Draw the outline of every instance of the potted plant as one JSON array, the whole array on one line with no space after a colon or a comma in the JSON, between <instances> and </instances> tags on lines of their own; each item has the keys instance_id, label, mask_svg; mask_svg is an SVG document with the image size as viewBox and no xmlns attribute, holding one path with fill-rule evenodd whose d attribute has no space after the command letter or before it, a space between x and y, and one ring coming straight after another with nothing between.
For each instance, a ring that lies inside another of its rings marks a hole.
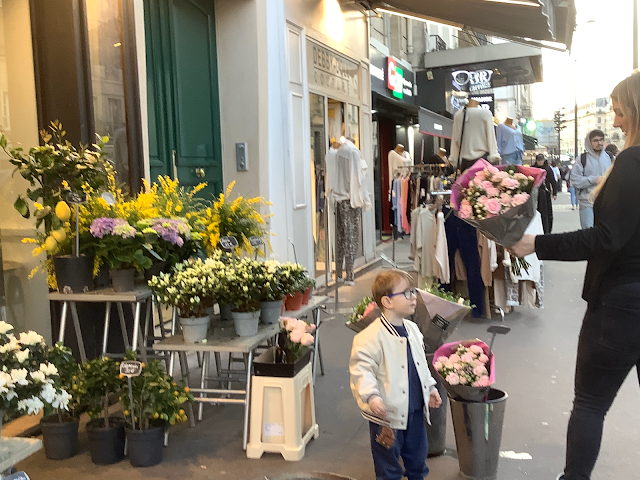
<instances>
[{"instance_id":1,"label":"potted plant","mask_svg":"<svg viewBox=\"0 0 640 480\"><path fill-rule=\"evenodd\" d=\"M291 311L299 310L301 308L304 297L304 291L307 287L305 282L306 274L305 268L300 264L295 264L287 263L282 266L282 280L284 292L286 293L285 300L285 304L286 310Z\"/></svg>"},{"instance_id":2,"label":"potted plant","mask_svg":"<svg viewBox=\"0 0 640 480\"><path fill-rule=\"evenodd\" d=\"M141 375L131 378L131 391L129 391L129 383L125 380L122 386L120 401L124 408L124 415L128 422L126 430L129 457L132 466L137 467L153 466L161 462L163 453L164 434L167 424L172 425L178 422L186 421L187 417L182 407L185 402L194 400L188 388L181 383L174 381L172 377L163 371L158 361L154 360L146 364L142 363ZM134 355L129 351L127 358L134 359ZM132 404L130 398L134 399Z\"/></svg>"},{"instance_id":3,"label":"potted plant","mask_svg":"<svg viewBox=\"0 0 640 480\"><path fill-rule=\"evenodd\" d=\"M111 464L119 462L124 458L125 438L125 419L120 416L109 417L109 397L118 392L122 383L119 377L119 363L107 357L100 357L84 363L81 367L81 378L84 385L84 397L87 407L87 412L91 420L86 425L92 462L96 464Z\"/></svg>"},{"instance_id":4,"label":"potted plant","mask_svg":"<svg viewBox=\"0 0 640 480\"><path fill-rule=\"evenodd\" d=\"M60 266L67 262L73 263L71 267L64 269L73 273L69 279L63 279L61 285L71 284L72 291L83 291L85 286L91 288L92 282L84 286L78 279L90 278L91 258L80 255L71 256L72 240L75 234L70 227L71 209L67 203L67 195L71 193L80 194L85 187L98 188L106 184L108 174L114 170L103 154L104 144L108 141L108 137L99 137L94 145L76 147L64 139L66 132L57 120L50 124L48 131L44 130L40 132L44 144L32 147L26 152L20 147L10 148L6 137L0 131L0 146L9 157L9 162L15 166L14 174L19 173L29 184L25 195L19 194L14 203L15 209L25 218L35 217L36 236L23 241L36 244L33 255L48 254L42 268L48 273L48 280L51 288L58 288L55 272L53 258L57 258L56 263ZM80 276L80 271L85 271L84 275Z\"/></svg>"},{"instance_id":5,"label":"potted plant","mask_svg":"<svg viewBox=\"0 0 640 480\"><path fill-rule=\"evenodd\" d=\"M171 272L153 276L149 282L149 286L158 302L177 308L179 319L185 342L200 342L206 338L210 319L208 310L213 307L220 282L221 272L226 271L223 263L215 258L210 258L205 260L199 259L189 259L174 266Z\"/></svg>"},{"instance_id":6,"label":"potted plant","mask_svg":"<svg viewBox=\"0 0 640 480\"><path fill-rule=\"evenodd\" d=\"M261 376L286 377L293 377L310 361L311 351L309 347L314 343L313 333L316 327L302 320L286 317L280 317L280 324L281 329L278 335L276 346L272 347L255 359L254 364L255 374Z\"/></svg>"},{"instance_id":7,"label":"potted plant","mask_svg":"<svg viewBox=\"0 0 640 480\"><path fill-rule=\"evenodd\" d=\"M145 240L143 234L139 232L123 218L99 217L92 221L90 231L95 243L96 254L106 262L110 269L110 274L115 291L130 291L134 289L134 279L135 271L149 268L153 262L144 253Z\"/></svg>"},{"instance_id":8,"label":"potted plant","mask_svg":"<svg viewBox=\"0 0 640 480\"><path fill-rule=\"evenodd\" d=\"M251 336L257 333L260 314L260 300L265 279L264 270L259 262L246 257L237 260L231 264L226 266L225 271L221 275L218 297L221 302L230 305L236 333L240 336Z\"/></svg>"},{"instance_id":9,"label":"potted plant","mask_svg":"<svg viewBox=\"0 0 640 480\"><path fill-rule=\"evenodd\" d=\"M308 272L305 272L305 275L301 282L302 287L304 287L303 298L302 305L307 305L309 302L312 290L316 284L315 279L311 278Z\"/></svg>"},{"instance_id":10,"label":"potted plant","mask_svg":"<svg viewBox=\"0 0 640 480\"><path fill-rule=\"evenodd\" d=\"M260 307L260 322L267 324L276 324L282 312L284 293L283 284L281 279L282 271L280 267L280 263L274 260L270 260L260 264L263 269L264 281L262 285L262 289Z\"/></svg>"}]
</instances>

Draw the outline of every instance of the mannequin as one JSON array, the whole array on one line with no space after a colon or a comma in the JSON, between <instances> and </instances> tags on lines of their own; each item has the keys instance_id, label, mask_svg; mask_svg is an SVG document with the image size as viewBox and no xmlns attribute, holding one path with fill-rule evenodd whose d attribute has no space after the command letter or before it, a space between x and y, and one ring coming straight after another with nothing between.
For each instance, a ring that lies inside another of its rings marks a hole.
<instances>
[{"instance_id":1,"label":"mannequin","mask_svg":"<svg viewBox=\"0 0 640 480\"><path fill-rule=\"evenodd\" d=\"M502 164L522 165L522 158L524 151L524 146L522 134L514 123L513 118L507 117L504 123L497 126L496 131L496 137L498 150L502 159Z\"/></svg>"},{"instance_id":2,"label":"mannequin","mask_svg":"<svg viewBox=\"0 0 640 480\"><path fill-rule=\"evenodd\" d=\"M361 157L361 153L354 144L352 139L347 139L337 150L335 160L335 171L333 180L329 180L331 187L331 203L335 204L336 218L336 254L335 258L336 270L336 280L341 281L342 277L343 265L346 272L345 285L355 285L353 268L359 241L360 224L362 209L366 210L371 207L371 203L366 184L366 176L367 164Z\"/></svg>"},{"instance_id":3,"label":"mannequin","mask_svg":"<svg viewBox=\"0 0 640 480\"><path fill-rule=\"evenodd\" d=\"M451 148L449 160L453 166L463 171L472 165L480 158L485 158L492 163L497 163L500 159L497 147L491 112L483 108L478 108L479 103L471 98L466 108L457 112L454 117Z\"/></svg>"},{"instance_id":4,"label":"mannequin","mask_svg":"<svg viewBox=\"0 0 640 480\"><path fill-rule=\"evenodd\" d=\"M329 258L333 258L335 250L335 223L333 220L335 217L335 203L333 200L333 188L332 188L336 178L336 160L337 152L341 145L340 143L332 139L329 150L325 157L325 197L327 201L327 218L329 219L327 233L329 253ZM329 268L331 268L331 262L329 262Z\"/></svg>"},{"instance_id":5,"label":"mannequin","mask_svg":"<svg viewBox=\"0 0 640 480\"><path fill-rule=\"evenodd\" d=\"M389 151L388 158L389 184L389 190L391 190L392 182L395 171L401 166L410 165L413 163L411 158L409 154L405 150L403 144L397 144L394 150Z\"/></svg>"}]
</instances>

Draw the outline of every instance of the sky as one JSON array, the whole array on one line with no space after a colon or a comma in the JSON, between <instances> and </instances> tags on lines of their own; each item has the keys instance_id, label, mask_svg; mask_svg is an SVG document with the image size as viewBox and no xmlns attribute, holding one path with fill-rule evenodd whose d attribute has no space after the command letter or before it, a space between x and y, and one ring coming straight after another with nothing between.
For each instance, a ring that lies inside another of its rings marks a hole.
<instances>
[{"instance_id":1,"label":"sky","mask_svg":"<svg viewBox=\"0 0 640 480\"><path fill-rule=\"evenodd\" d=\"M536 119L553 118L553 112L563 107L573 108L575 95L579 104L588 102L600 97L607 97L618 82L631 74L633 65L632 28L633 0L575 0L577 12L577 27L574 34L571 52L559 52L543 48L543 82L533 84L533 112Z\"/></svg>"}]
</instances>

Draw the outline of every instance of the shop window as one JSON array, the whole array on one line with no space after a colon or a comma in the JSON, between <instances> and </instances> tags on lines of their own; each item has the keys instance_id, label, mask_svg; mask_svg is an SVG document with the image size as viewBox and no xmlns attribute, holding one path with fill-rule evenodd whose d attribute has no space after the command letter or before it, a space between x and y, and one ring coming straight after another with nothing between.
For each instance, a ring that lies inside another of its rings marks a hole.
<instances>
[{"instance_id":1,"label":"shop window","mask_svg":"<svg viewBox=\"0 0 640 480\"><path fill-rule=\"evenodd\" d=\"M383 44L386 45L385 19L384 16L378 17L373 15L370 19L370 23L371 31L370 30L371 37L377 40Z\"/></svg>"}]
</instances>

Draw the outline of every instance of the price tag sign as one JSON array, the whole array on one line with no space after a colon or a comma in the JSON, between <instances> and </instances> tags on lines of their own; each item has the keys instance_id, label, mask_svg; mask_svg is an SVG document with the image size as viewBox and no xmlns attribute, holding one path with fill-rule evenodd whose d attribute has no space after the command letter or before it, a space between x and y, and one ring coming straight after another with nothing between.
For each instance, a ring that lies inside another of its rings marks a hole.
<instances>
[{"instance_id":1,"label":"price tag sign","mask_svg":"<svg viewBox=\"0 0 640 480\"><path fill-rule=\"evenodd\" d=\"M450 324L451 323L438 314L436 314L431 321L431 324L443 331L447 330Z\"/></svg>"},{"instance_id":2,"label":"price tag sign","mask_svg":"<svg viewBox=\"0 0 640 480\"><path fill-rule=\"evenodd\" d=\"M252 247L256 248L263 244L264 243L261 237L255 236L249 237L249 242Z\"/></svg>"},{"instance_id":3,"label":"price tag sign","mask_svg":"<svg viewBox=\"0 0 640 480\"><path fill-rule=\"evenodd\" d=\"M226 236L220 238L220 244L223 249L227 250L231 250L238 246L238 241L236 237L234 236Z\"/></svg>"},{"instance_id":4,"label":"price tag sign","mask_svg":"<svg viewBox=\"0 0 640 480\"><path fill-rule=\"evenodd\" d=\"M142 369L142 363L138 361L122 361L120 364L120 373L128 378L140 376Z\"/></svg>"},{"instance_id":5,"label":"price tag sign","mask_svg":"<svg viewBox=\"0 0 640 480\"><path fill-rule=\"evenodd\" d=\"M67 202L71 203L78 204L86 202L86 195L81 195L75 192L68 192L66 196L66 198Z\"/></svg>"},{"instance_id":6,"label":"price tag sign","mask_svg":"<svg viewBox=\"0 0 640 480\"><path fill-rule=\"evenodd\" d=\"M27 474L23 471L20 471L10 475L2 477L5 480L30 480L30 479Z\"/></svg>"}]
</instances>

